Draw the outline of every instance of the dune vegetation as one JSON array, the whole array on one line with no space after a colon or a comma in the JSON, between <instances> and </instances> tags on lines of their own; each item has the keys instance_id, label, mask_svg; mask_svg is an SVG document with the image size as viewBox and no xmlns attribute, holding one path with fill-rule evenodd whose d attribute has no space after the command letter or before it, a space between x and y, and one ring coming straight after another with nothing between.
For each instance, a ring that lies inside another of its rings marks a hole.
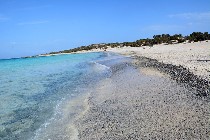
<instances>
[{"instance_id":1,"label":"dune vegetation","mask_svg":"<svg viewBox=\"0 0 210 140\"><path fill-rule=\"evenodd\" d=\"M172 35L166 34L158 35L154 35L152 39L147 38L145 39L140 39L133 42L126 42L118 43L120 42L112 43L107 43L93 44L85 46L82 46L75 48L72 49L55 52L51 52L46 55L53 54L68 53L72 53L86 50L86 51L94 49L102 49L106 50L109 47L113 48L118 47L123 47L125 46L134 47L151 46L159 44L163 44L167 45L169 44L188 43L201 41L210 40L210 34L207 32L201 33L203 32L193 32L193 33L187 36L183 36L182 34L176 34Z\"/></svg>"}]
</instances>

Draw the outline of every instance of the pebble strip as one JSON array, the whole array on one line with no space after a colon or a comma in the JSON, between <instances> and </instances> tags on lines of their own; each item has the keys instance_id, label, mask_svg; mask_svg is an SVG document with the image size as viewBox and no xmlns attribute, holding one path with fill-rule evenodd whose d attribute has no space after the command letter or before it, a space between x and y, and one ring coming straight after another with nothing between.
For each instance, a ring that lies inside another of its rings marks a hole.
<instances>
[{"instance_id":1,"label":"pebble strip","mask_svg":"<svg viewBox=\"0 0 210 140\"><path fill-rule=\"evenodd\" d=\"M189 71L189 69L185 68L184 67L180 65L178 66L171 64L166 64L162 62L160 62L155 59L151 59L151 58L135 56L135 58L140 60L137 64L142 67L152 67L158 69L158 70L163 72L169 74L173 80L175 80L179 83L185 83L189 85L191 87L196 89L197 91L197 95L202 96L208 96L210 91L210 82L205 79L203 79Z\"/></svg>"}]
</instances>

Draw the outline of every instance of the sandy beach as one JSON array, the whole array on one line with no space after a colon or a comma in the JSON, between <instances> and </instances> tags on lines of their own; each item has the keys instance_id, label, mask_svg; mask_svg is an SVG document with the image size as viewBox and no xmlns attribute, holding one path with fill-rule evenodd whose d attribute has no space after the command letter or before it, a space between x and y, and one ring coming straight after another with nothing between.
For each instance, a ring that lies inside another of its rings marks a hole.
<instances>
[{"instance_id":1,"label":"sandy beach","mask_svg":"<svg viewBox=\"0 0 210 140\"><path fill-rule=\"evenodd\" d=\"M133 47L113 48L109 48L108 51L119 53L125 55L129 55L134 56L134 55L147 57L148 58L155 59L166 64L180 65L186 68L187 68L196 75L201 76L202 78L210 80L210 41L207 42L205 41L201 42L189 43L184 44L184 43L169 45L155 45L152 47L147 46L139 47Z\"/></svg>"},{"instance_id":2,"label":"sandy beach","mask_svg":"<svg viewBox=\"0 0 210 140\"><path fill-rule=\"evenodd\" d=\"M198 96L198 90L196 89L202 87L192 88L187 82L178 82L172 78L170 74L158 69L152 65L146 66L148 59L157 60L153 63L160 62L164 64L173 64L173 66L179 66L201 79L208 80L209 70L209 61L202 61L205 60L209 60L210 42L199 42L199 43L168 45L162 45L151 47L133 48L129 47L108 49L108 51L122 54L127 56L130 55L132 59L128 61L124 62L119 65L114 65L110 67L114 72L113 75L97 84L95 89L91 91L90 95L84 102L85 111L73 122L77 129L78 135L76 139L105 139L119 140L132 139L210 139L210 101L208 95L202 96ZM206 86L209 90L209 82Z\"/></svg>"},{"instance_id":3,"label":"sandy beach","mask_svg":"<svg viewBox=\"0 0 210 140\"><path fill-rule=\"evenodd\" d=\"M0 112L0 140L210 140L210 7L210 0L177 0L173 2L169 1L134 0L130 1L108 0L101 1L69 0L60 1L56 0L47 0L43 1L37 0L0 0Z\"/></svg>"}]
</instances>

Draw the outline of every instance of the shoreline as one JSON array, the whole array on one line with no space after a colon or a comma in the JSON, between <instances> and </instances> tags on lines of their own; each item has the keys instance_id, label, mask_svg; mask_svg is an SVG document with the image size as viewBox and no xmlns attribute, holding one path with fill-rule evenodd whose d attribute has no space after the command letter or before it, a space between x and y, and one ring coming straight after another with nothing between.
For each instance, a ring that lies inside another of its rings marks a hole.
<instances>
[{"instance_id":1,"label":"shoreline","mask_svg":"<svg viewBox=\"0 0 210 140\"><path fill-rule=\"evenodd\" d=\"M142 57L147 58L152 60L156 60L156 63L160 63L158 65L161 63L167 65L173 65L174 69L176 67L182 67L183 70L187 69L188 73L193 74L193 76L196 80L200 81L204 81L205 85L210 86L210 40L205 41L190 43L183 43L168 45L161 44L157 45L152 46L154 47L149 46L135 47L119 47L111 48L109 46L106 50L96 49L80 51L72 53L47 54L35 56L36 57L44 57L62 55L74 54L85 53L104 52L108 52L117 53L125 56ZM208 90L203 94L209 93L209 88ZM188 82L193 82L193 78L191 81L188 80ZM27 57L25 58L29 58L31 57Z\"/></svg>"},{"instance_id":2,"label":"shoreline","mask_svg":"<svg viewBox=\"0 0 210 140\"><path fill-rule=\"evenodd\" d=\"M183 43L168 45L161 44L157 45L152 46L154 47L149 46L135 47L126 47L128 46L111 48L109 46L106 50L106 51L99 49L94 49L86 51L87 50L70 53L65 53L41 55L35 56L38 57L43 57L70 54L86 53L103 52L111 52L120 54L126 56L135 56L144 57L155 60L158 62L166 64L171 64L177 66L181 66L187 69L195 75L202 79L209 81L210 81L210 67L208 67L210 64L210 40L207 41L209 42L206 41L190 43Z\"/></svg>"},{"instance_id":3,"label":"shoreline","mask_svg":"<svg viewBox=\"0 0 210 140\"><path fill-rule=\"evenodd\" d=\"M108 52L117 53L125 56L129 56L140 59L147 59L147 63L141 64L145 67L152 67L164 72L170 75L172 79L182 83L186 83L193 88L196 88L199 96L209 96L210 92L210 41L206 42L205 40L201 42L189 43L182 43L170 45L163 45L163 44L151 46L135 47L110 48L107 48L106 51L99 49L95 49L87 51L80 51L73 53L49 54L51 55L39 55L38 57L52 56L70 54L86 53L101 52Z\"/></svg>"},{"instance_id":4,"label":"shoreline","mask_svg":"<svg viewBox=\"0 0 210 140\"><path fill-rule=\"evenodd\" d=\"M103 80L96 84L94 89L91 90L85 98L78 98L81 102L77 105L71 107L76 108L78 107L82 109L69 124L67 132L71 139L122 139L139 139L137 138L150 139L202 139L209 138L210 132L208 125L210 127L209 116L210 105L209 98L209 81L193 73L190 69L180 65L177 66L175 63L167 63L143 54L144 52L140 53L141 48L133 48L127 47L125 48L108 48L107 52L122 54L131 58L132 62L114 65L111 68L113 73L111 77ZM77 53L100 52L104 52L101 50L94 50L90 51L77 52ZM149 47L144 49L149 50L154 49ZM73 100L70 104L75 101Z\"/></svg>"}]
</instances>

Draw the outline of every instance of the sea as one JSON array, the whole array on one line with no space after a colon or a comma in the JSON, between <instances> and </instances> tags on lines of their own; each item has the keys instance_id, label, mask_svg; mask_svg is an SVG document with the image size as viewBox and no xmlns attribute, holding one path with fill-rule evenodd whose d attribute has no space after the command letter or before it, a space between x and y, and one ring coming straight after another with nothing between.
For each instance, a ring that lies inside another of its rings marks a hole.
<instances>
[{"instance_id":1,"label":"sea","mask_svg":"<svg viewBox=\"0 0 210 140\"><path fill-rule=\"evenodd\" d=\"M95 52L97 53L66 54L53 56L29 58L9 59L4 59L0 60L0 140L37 140L44 139L48 140L55 139L69 139L72 137L70 132L75 133L67 129L73 128L70 122L75 117L75 113L71 111L72 104L68 104L79 97L82 97L88 95L91 88L94 88L95 85L102 80L111 76L113 72L110 68L110 66L119 61L124 57L113 53L103 52ZM79 107L77 113L80 110Z\"/></svg>"}]
</instances>

